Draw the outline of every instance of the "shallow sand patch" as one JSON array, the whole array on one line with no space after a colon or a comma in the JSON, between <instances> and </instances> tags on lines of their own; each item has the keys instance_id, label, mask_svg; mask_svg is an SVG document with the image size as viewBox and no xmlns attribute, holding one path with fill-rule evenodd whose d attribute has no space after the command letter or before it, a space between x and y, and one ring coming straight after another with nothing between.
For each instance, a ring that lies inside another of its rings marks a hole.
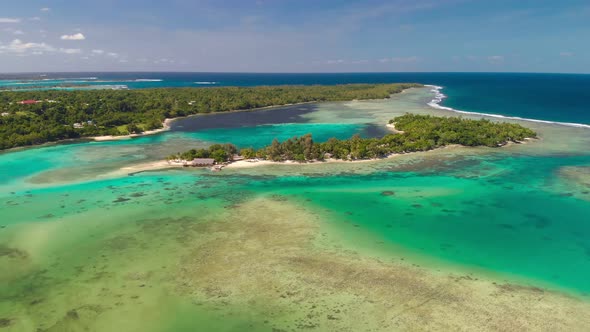
<instances>
[{"instance_id":1,"label":"shallow sand patch","mask_svg":"<svg viewBox=\"0 0 590 332\"><path fill-rule=\"evenodd\" d=\"M558 191L563 195L570 196L574 196L581 199L590 201L590 166L567 166L559 169L558 176L563 182L557 185Z\"/></svg>"},{"instance_id":2,"label":"shallow sand patch","mask_svg":"<svg viewBox=\"0 0 590 332\"><path fill-rule=\"evenodd\" d=\"M561 293L515 284L497 282L472 275L458 275L450 273L437 273L403 262L385 262L341 249L321 228L320 215L278 197L252 200L235 206L222 221L207 224L200 233L210 239L196 246L181 260L177 292L194 297L194 301L212 306L212 310L223 311L231 307L248 307L266 317L268 326L279 330L382 331L401 330L438 331L463 330L467 327L472 331L552 331L559 330L580 331L590 324L590 304Z\"/></svg>"}]
</instances>

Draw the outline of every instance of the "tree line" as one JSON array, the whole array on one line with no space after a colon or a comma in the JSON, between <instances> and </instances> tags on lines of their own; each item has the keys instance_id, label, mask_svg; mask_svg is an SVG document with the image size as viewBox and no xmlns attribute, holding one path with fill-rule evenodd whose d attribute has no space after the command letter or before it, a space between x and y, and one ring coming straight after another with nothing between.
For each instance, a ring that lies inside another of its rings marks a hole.
<instances>
[{"instance_id":1,"label":"tree line","mask_svg":"<svg viewBox=\"0 0 590 332\"><path fill-rule=\"evenodd\" d=\"M394 153L405 153L430 150L450 145L500 147L510 142L518 143L527 138L536 138L535 132L518 124L493 122L483 119L478 120L466 119L458 117L439 117L427 115L406 114L390 120L390 124L394 124L399 133L388 134L380 138L363 138L357 135L345 140L332 138L325 142L314 142L311 134L293 138L280 142L275 138L270 145L257 150L246 148L240 150L240 155L247 159L256 158L275 161L321 161L327 158L346 160L357 160L373 158L381 158ZM169 156L171 160L179 158L187 160L198 156L192 152ZM234 155L227 153L225 158L215 158L217 162L231 161ZM233 144L229 144L233 150L237 150ZM220 144L215 149L224 148Z\"/></svg>"},{"instance_id":2,"label":"tree line","mask_svg":"<svg viewBox=\"0 0 590 332\"><path fill-rule=\"evenodd\" d=\"M5 91L0 94L0 149L37 144L65 139L107 135L122 135L141 132L162 127L163 119L186 116L201 113L211 113L308 102L340 101L387 98L408 88L422 86L418 84L350 84L329 86L277 86L198 88L171 88L128 90L31 91ZM18 103L25 100L40 101L34 104L26 105Z\"/></svg>"}]
</instances>

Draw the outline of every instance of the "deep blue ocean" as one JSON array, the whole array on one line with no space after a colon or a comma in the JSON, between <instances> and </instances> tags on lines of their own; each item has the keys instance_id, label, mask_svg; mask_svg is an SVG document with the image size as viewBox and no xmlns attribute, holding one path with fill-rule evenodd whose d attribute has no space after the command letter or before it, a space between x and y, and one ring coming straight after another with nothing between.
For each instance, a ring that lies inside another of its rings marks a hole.
<instances>
[{"instance_id":1,"label":"deep blue ocean","mask_svg":"<svg viewBox=\"0 0 590 332\"><path fill-rule=\"evenodd\" d=\"M446 97L440 105L458 110L553 121L576 123L590 125L590 74L541 74L519 73L372 73L300 74L224 73L165 73L161 72L123 73L103 73L68 73L0 74L0 90L13 89L91 89L101 88L132 89L166 87L200 87L278 85L294 84L305 85L321 84L328 85L354 83L376 83L415 82L443 87L442 92Z\"/></svg>"}]
</instances>

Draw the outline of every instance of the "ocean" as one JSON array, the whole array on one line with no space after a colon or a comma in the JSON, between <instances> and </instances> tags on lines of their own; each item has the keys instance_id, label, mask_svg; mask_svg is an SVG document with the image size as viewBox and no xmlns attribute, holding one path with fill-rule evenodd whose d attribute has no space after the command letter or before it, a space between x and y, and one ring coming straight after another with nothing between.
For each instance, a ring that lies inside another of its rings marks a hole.
<instances>
[{"instance_id":1,"label":"ocean","mask_svg":"<svg viewBox=\"0 0 590 332\"><path fill-rule=\"evenodd\" d=\"M312 329L321 330L416 330L412 323L427 318L438 327L478 326L486 330L486 317L497 317L498 323L525 318L532 328L560 330L567 321L581 328L590 306L590 128L590 117L585 102L590 75L526 74L176 74L152 73L132 74L84 73L49 77L72 80L87 77L130 88L185 86L198 86L402 82L418 82L435 86L408 90L384 100L308 104L253 111L190 117L173 122L171 131L132 139L100 142L76 141L0 153L0 316L15 330L93 330L190 331L194 330L255 331ZM516 122L536 130L541 139L500 148L451 148L367 162L229 168L217 173L204 169L137 171L136 166L150 163L191 147L231 142L241 147L267 145L272 139L312 133L318 142L333 137L380 136L386 121L405 112L449 116L458 114L462 116Z\"/></svg>"}]
</instances>

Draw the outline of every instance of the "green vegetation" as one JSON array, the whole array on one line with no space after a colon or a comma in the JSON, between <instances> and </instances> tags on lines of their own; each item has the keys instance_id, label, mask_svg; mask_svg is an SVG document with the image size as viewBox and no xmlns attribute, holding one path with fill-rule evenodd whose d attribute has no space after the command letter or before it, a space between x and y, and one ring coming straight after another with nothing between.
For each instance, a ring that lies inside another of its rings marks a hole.
<instances>
[{"instance_id":1,"label":"green vegetation","mask_svg":"<svg viewBox=\"0 0 590 332\"><path fill-rule=\"evenodd\" d=\"M236 87L210 88L178 88L131 90L52 91L29 91L25 92L5 91L0 94L0 121L0 150L20 146L37 144L65 139L104 135L123 135L132 132L138 133L147 130L161 128L164 119L203 113L224 112L234 110L284 105L294 103L389 98L390 94L398 93L407 88L422 86L417 84L355 84L334 86L287 86L242 88ZM19 104L22 100L36 100L40 103L27 105Z\"/></svg>"},{"instance_id":2,"label":"green vegetation","mask_svg":"<svg viewBox=\"0 0 590 332\"><path fill-rule=\"evenodd\" d=\"M186 160L192 160L196 158L211 158L220 163L232 160L234 155L238 152L237 148L232 144L215 144L206 149L192 149L183 153L176 155L172 155L168 157L168 160L173 160L177 159Z\"/></svg>"},{"instance_id":3,"label":"green vegetation","mask_svg":"<svg viewBox=\"0 0 590 332\"><path fill-rule=\"evenodd\" d=\"M280 143L276 138L269 146L255 151L251 148L241 149L240 154L245 158L257 158L275 161L293 160L302 162L306 161L321 160L327 157L345 160L355 160L373 158L381 158L393 153L404 153L420 151L426 151L449 145L500 147L510 142L518 142L528 138L536 138L536 132L517 124L505 123L497 123L486 120L473 120L454 117L438 117L423 115L406 114L395 118L390 121L401 133L385 135L381 138L362 138L356 135L346 140L340 140L332 138L326 142L318 143L314 142L311 134L292 138ZM179 158L189 160L197 156L193 153L170 156L170 160ZM231 160L233 154L227 154L225 161ZM215 146L216 150L222 146Z\"/></svg>"}]
</instances>

